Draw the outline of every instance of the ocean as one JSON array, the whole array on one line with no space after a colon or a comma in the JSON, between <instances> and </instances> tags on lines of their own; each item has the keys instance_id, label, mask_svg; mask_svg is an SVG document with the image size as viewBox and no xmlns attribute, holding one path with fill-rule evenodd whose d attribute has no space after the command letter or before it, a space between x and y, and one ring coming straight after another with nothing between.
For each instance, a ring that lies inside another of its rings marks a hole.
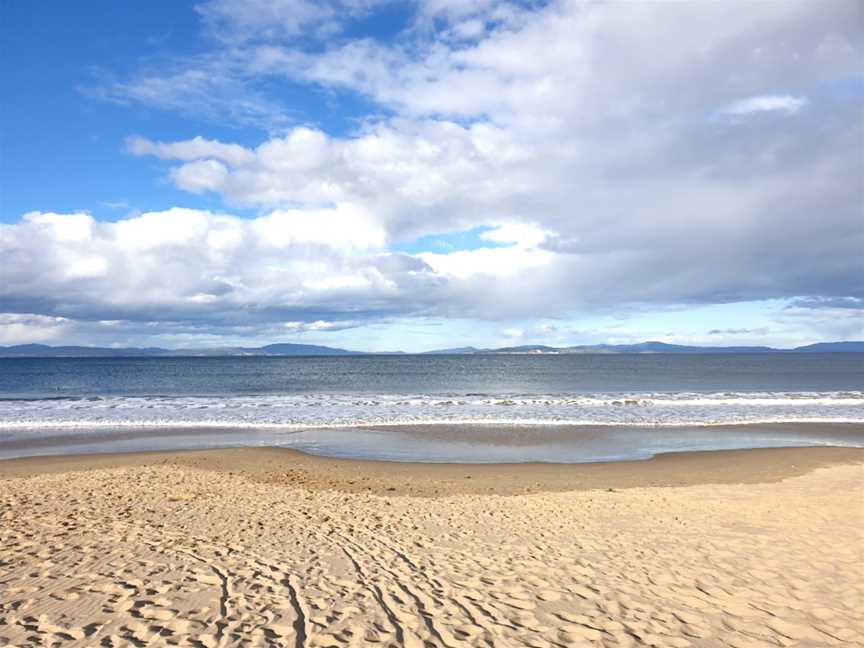
<instances>
[{"instance_id":1,"label":"ocean","mask_svg":"<svg viewBox=\"0 0 864 648\"><path fill-rule=\"evenodd\" d=\"M0 358L0 459L32 455L277 445L330 456L416 461L544 461L575 462L646 458L660 452L807 445L864 445L864 354L523 355L168 358Z\"/></svg>"}]
</instances>

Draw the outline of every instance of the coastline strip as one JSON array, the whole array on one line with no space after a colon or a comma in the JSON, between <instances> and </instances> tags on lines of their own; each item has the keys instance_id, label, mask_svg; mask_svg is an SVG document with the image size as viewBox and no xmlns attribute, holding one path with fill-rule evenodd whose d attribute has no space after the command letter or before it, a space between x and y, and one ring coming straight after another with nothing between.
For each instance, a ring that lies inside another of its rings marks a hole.
<instances>
[{"instance_id":1,"label":"coastline strip","mask_svg":"<svg viewBox=\"0 0 864 648\"><path fill-rule=\"evenodd\" d=\"M806 474L818 468L839 464L864 463L864 449L843 447L805 447L666 453L647 460L573 464L532 463L498 464L413 463L319 457L284 448L238 448L206 450L27 457L0 461L0 480L43 475L129 467L173 466L179 469L192 468L243 477L255 482L281 485L309 490L431 497L470 494L512 495L536 492L551 492L652 487L678 487L708 484L740 484L771 483Z\"/></svg>"}]
</instances>

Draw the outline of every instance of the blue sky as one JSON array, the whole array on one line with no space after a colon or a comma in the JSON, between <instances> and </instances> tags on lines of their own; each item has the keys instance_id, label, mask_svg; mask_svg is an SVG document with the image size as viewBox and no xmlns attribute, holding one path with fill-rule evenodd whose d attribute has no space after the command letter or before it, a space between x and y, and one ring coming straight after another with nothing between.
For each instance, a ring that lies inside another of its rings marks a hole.
<instances>
[{"instance_id":1,"label":"blue sky","mask_svg":"<svg viewBox=\"0 0 864 648\"><path fill-rule=\"evenodd\" d=\"M0 208L0 345L27 342L191 346L295 341L376 350L539 343L559 345L656 339L682 343L795 345L820 340L861 338L864 233L862 174L862 7L855 2L741 4L737 11L704 4L333 0L203 0L196 2L50 4L3 2L1 71L4 90Z\"/></svg>"}]
</instances>

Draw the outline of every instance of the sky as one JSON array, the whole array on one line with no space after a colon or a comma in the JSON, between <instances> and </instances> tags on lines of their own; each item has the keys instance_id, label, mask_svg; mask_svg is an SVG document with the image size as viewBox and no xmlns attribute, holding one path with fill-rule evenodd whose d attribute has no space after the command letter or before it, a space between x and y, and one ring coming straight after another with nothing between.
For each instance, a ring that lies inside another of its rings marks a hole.
<instances>
[{"instance_id":1,"label":"sky","mask_svg":"<svg viewBox=\"0 0 864 648\"><path fill-rule=\"evenodd\" d=\"M606 2L471 0L217 0L137 2L31 3L0 0L0 79L3 97L0 125L0 345L31 343L182 348L296 342L375 351L528 344L558 345L660 341L707 345L793 345L864 337L864 4L854 0L759 2Z\"/></svg>"}]
</instances>

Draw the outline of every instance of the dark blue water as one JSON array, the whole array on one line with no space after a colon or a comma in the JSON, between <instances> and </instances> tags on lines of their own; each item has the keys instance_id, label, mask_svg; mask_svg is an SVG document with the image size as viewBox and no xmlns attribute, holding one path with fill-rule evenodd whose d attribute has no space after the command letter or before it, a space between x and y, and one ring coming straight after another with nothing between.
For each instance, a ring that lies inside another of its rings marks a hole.
<instances>
[{"instance_id":1,"label":"dark blue water","mask_svg":"<svg viewBox=\"0 0 864 648\"><path fill-rule=\"evenodd\" d=\"M460 356L375 356L304 358L253 357L221 358L112 358L0 359L0 397L188 395L211 396L324 393L339 394L521 394L667 392L819 392L864 390L864 354L799 354L643 355L482 355Z\"/></svg>"},{"instance_id":2,"label":"dark blue water","mask_svg":"<svg viewBox=\"0 0 864 648\"><path fill-rule=\"evenodd\" d=\"M428 461L583 461L616 458L639 458L663 451L826 444L864 446L864 354L739 354L731 355L536 355L188 358L0 359L0 457L79 451L85 452L249 445L283 445L329 455Z\"/></svg>"}]
</instances>

